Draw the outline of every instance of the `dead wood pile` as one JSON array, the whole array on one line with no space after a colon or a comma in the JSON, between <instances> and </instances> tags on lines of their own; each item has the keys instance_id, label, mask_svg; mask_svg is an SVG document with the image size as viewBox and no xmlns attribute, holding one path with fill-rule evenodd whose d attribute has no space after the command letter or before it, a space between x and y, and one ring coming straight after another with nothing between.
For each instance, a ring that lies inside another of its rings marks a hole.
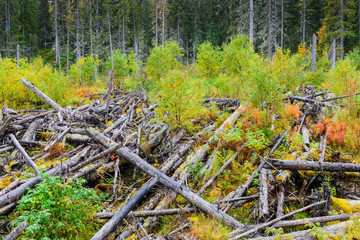
<instances>
[{"instance_id":1,"label":"dead wood pile","mask_svg":"<svg viewBox=\"0 0 360 240\"><path fill-rule=\"evenodd\" d=\"M270 147L270 151L257 162L257 167L247 181L223 198L211 203L202 198L202 194L237 158L242 148L235 152L214 175L205 180L198 191L190 181L191 168L200 162L204 162L202 172L213 168L214 146L222 134L233 126L241 116L243 107L238 100L226 99L207 99L208 104L214 101L221 107L236 109L217 130L212 124L205 126L197 135L191 136L181 129L174 130L168 125L154 121L156 106L150 104L144 91L136 93L117 92L103 95L92 103L75 108L68 107L62 108L24 78L21 80L26 86L51 106L53 110L39 111L15 111L4 107L0 118L0 175L2 179L11 178L10 183L0 191L0 215L5 216L12 212L21 196L41 181L40 171L50 175L60 175L65 179L86 178L89 185L100 191L104 189L111 192L111 197L103 212L96 214L96 218L109 219L92 239L107 239L111 234L117 239L125 239L134 233L141 239L192 239L191 235L186 230L192 224L183 216L202 211L234 229L230 234L230 239L245 239L263 236L265 228L272 227L288 228L303 225L309 222L321 222L344 221L354 217L352 213L333 216L328 216L333 200L330 189L323 173L328 172L343 173L332 176L334 179L341 178L349 172L359 173L360 164L327 161L335 154L326 148L326 135L320 137L320 156L314 160L310 145L313 140L312 133L309 129L307 118L315 123L322 119L324 109L336 107L332 103L340 98L328 98L328 92L317 92L312 88L307 88L302 96L287 96L290 102L302 102L301 118L275 139ZM277 148L286 142L288 133L295 127L300 131L304 141L302 153L294 156L293 160L275 159L271 156ZM239 222L235 216L229 216L228 211L253 201L257 201L252 210L253 225ZM156 234L152 231L159 222L159 216L178 215L178 223L173 231L165 235ZM343 199L360 200L360 193L339 181L335 187ZM296 214L310 210L314 218L300 219L293 219ZM247 196L248 191L258 177L258 194ZM26 222L8 235L20 234L27 225ZM0 223L2 233L9 233L7 220ZM301 207L293 211L284 211L294 202ZM134 180L133 186L123 186L125 178ZM100 178L113 178L113 183L100 183ZM182 196L186 202L181 204L174 202L178 195ZM200 146L198 140L204 136L212 136ZM305 239L313 239L309 234L300 232L293 235L299 234ZM307 170L316 171L313 175L307 174ZM18 175L28 177L20 180ZM339 229L346 230L342 224Z\"/></svg>"}]
</instances>

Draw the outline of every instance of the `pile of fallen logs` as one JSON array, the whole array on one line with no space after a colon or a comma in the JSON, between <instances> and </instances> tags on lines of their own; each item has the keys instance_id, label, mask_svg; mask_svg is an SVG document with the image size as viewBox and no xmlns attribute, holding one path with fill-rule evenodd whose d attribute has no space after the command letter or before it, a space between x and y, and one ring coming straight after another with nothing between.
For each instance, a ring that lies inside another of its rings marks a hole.
<instances>
[{"instance_id":1,"label":"pile of fallen logs","mask_svg":"<svg viewBox=\"0 0 360 240\"><path fill-rule=\"evenodd\" d=\"M213 168L215 155L209 143L216 142L221 135L235 124L241 115L243 106L237 100L225 99L207 99L206 103L217 102L219 106L233 107L235 109L227 120L217 129L211 124L206 126L194 136L189 136L185 130L173 130L168 125L154 121L154 110L157 106L150 104L144 91L136 93L117 92L101 95L92 103L75 108L60 106L25 79L21 79L22 83L50 106L53 110L31 111L14 111L5 107L2 109L0 123L0 178L10 178L11 182L0 191L0 216L5 216L13 211L22 195L41 181L41 171L52 176L59 175L65 178L86 178L89 184L101 189L99 169L114 179L110 185L112 198L104 211L96 214L96 218L109 219L91 239L106 239L111 235L116 239L125 239L134 234L140 239L195 239L186 231L192 223L183 218L174 230L164 236L154 231L160 216L173 215L185 215L200 211L212 216L220 222L233 228L229 239L247 239L253 237L257 239L274 239L274 237L264 237L264 230L269 227L288 228L318 222L323 223L349 220L355 213L327 216L333 201L329 188L321 173L328 172L360 172L360 164L336 162L326 162L326 135L321 137L319 159L310 159L311 134L307 125L306 117L311 117L315 123L322 118L324 108L333 108L332 102L342 97L332 97L326 92L317 92L312 88L305 89L303 96L288 96L287 100L294 102L302 102L302 115L300 121L294 123L302 134L304 140L303 153L292 160L273 159L272 154L285 142L290 131L295 126L291 126L275 140L266 156L261 156L256 169L243 184L223 198L211 203L201 198L205 190L237 159L238 151L225 162L196 192L189 186L191 167L203 161L202 172ZM228 213L231 209L238 208L251 201L258 201L253 208L253 225L242 223ZM28 226L25 222L9 233L9 220L4 220L0 225L0 232L8 235L6 239L15 239ZM360 199L360 193L348 188L339 182L343 198L349 199L348 204L360 204L355 200ZM147 181L141 186L136 185L122 189L121 180L126 177L131 178L137 183ZM296 239L311 239L311 232L307 231L288 233ZM323 228L331 233L338 231L346 231L346 225L341 223ZM314 218L294 219L295 214L311 210ZM246 196L257 177L259 182L258 194ZM296 210L285 213L285 205L291 205L292 200L303 206ZM187 201L182 208L173 203L179 194ZM312 177L300 176L298 170L309 170L317 172ZM199 147L197 139L211 135L209 140ZM38 164L55 155L57 160L50 164ZM26 179L15 179L14 172L28 175ZM72 146L71 150L63 151L65 145ZM300 185L294 193L294 185ZM119 209L115 211L119 203L123 203ZM24 173L27 168L34 169Z\"/></svg>"}]
</instances>

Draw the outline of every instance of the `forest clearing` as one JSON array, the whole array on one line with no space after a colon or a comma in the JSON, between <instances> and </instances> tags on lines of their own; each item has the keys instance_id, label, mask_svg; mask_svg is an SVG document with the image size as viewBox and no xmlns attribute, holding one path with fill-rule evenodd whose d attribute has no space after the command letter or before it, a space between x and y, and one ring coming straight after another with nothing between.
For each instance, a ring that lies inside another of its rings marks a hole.
<instances>
[{"instance_id":1,"label":"forest clearing","mask_svg":"<svg viewBox=\"0 0 360 240\"><path fill-rule=\"evenodd\" d=\"M297 1L267 1L141 0L100 1L96 0L3 0L0 28L0 239L117 239L182 239L186 240L285 239L325 240L332 239L360 239L360 54L360 3L351 0Z\"/></svg>"}]
</instances>

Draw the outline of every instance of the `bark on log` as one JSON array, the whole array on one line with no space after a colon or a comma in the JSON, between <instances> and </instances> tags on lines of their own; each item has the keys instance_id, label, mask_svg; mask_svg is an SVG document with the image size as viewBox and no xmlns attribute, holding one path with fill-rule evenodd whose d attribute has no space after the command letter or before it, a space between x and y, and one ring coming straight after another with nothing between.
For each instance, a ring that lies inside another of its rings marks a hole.
<instances>
[{"instance_id":1,"label":"bark on log","mask_svg":"<svg viewBox=\"0 0 360 240\"><path fill-rule=\"evenodd\" d=\"M34 93L38 96L46 103L49 105L58 112L64 111L63 110L63 108L61 107L55 102L40 90L37 88L30 82L24 78L21 78L21 82Z\"/></svg>"},{"instance_id":2,"label":"bark on log","mask_svg":"<svg viewBox=\"0 0 360 240\"><path fill-rule=\"evenodd\" d=\"M231 238L228 240L237 240L248 236L260 230L273 225L278 222L291 216L292 216L297 213L302 212L313 207L321 205L326 203L328 201L323 201L321 202L315 203L289 213L278 218L272 220L268 222L255 226L252 229L245 232L241 234ZM231 236L233 236L238 233L242 231L244 229L238 229L230 233Z\"/></svg>"},{"instance_id":3,"label":"bark on log","mask_svg":"<svg viewBox=\"0 0 360 240\"><path fill-rule=\"evenodd\" d=\"M360 164L345 163L331 162L325 162L321 163L321 162L310 161L292 160L270 159L268 161L271 166L267 164L266 163L265 167L271 169L274 167L277 169L300 170L322 171L329 172L360 172Z\"/></svg>"},{"instance_id":4,"label":"bark on log","mask_svg":"<svg viewBox=\"0 0 360 240\"><path fill-rule=\"evenodd\" d=\"M294 220L282 221L275 224L272 227L278 228L283 227L281 228L288 227L294 227L307 224L308 223L323 223L337 221L344 221L349 219L357 215L358 214L352 213L354 214L343 214L330 216L326 216L310 218L298 219Z\"/></svg>"},{"instance_id":5,"label":"bark on log","mask_svg":"<svg viewBox=\"0 0 360 240\"><path fill-rule=\"evenodd\" d=\"M185 209L180 208L176 208L176 209L153 210L134 211L128 212L130 213L126 216L129 217L145 217L156 216L173 215L177 214L190 213L195 212L196 209L194 208L183 208ZM113 212L100 212L102 213L97 213L95 214L95 218L104 219L110 218L114 216L117 213Z\"/></svg>"},{"instance_id":6,"label":"bark on log","mask_svg":"<svg viewBox=\"0 0 360 240\"><path fill-rule=\"evenodd\" d=\"M157 182L157 178L153 178L144 185L148 185L136 192L136 194L130 199L128 203L124 206L117 212L114 215L95 235L90 239L92 240L99 240L106 239L110 234L110 233L114 231L118 225L127 215L142 198L148 193L148 189L149 189L154 186Z\"/></svg>"},{"instance_id":7,"label":"bark on log","mask_svg":"<svg viewBox=\"0 0 360 240\"><path fill-rule=\"evenodd\" d=\"M204 211L209 214L214 216L216 219L221 220L226 224L233 227L244 227L244 225L228 215L220 211L214 206L198 196L185 187L166 175L162 173L157 169L145 161L135 154L129 151L126 147L122 147L116 151L118 155L122 157L127 161L131 163L145 172L159 180L160 183L176 192L182 196L190 202ZM104 146L108 148L116 144L116 143L109 139L105 136L97 131L93 129L87 129L89 135L95 140Z\"/></svg>"},{"instance_id":8,"label":"bark on log","mask_svg":"<svg viewBox=\"0 0 360 240\"><path fill-rule=\"evenodd\" d=\"M13 240L20 236L20 235L25 229L28 225L29 224L25 221L21 223L20 222L19 226L14 229L10 234L6 236L3 240Z\"/></svg>"},{"instance_id":9,"label":"bark on log","mask_svg":"<svg viewBox=\"0 0 360 240\"><path fill-rule=\"evenodd\" d=\"M2 207L13 202L21 197L27 190L32 188L41 181L41 177L37 176L29 180L25 183L13 190L1 196L0 197L0 207ZM46 174L50 174L48 175L53 176L60 172L61 168L69 168L77 164L82 154L86 153L89 149L89 147L88 147L78 154L61 165L59 163L57 166L50 170L45 173Z\"/></svg>"},{"instance_id":10,"label":"bark on log","mask_svg":"<svg viewBox=\"0 0 360 240\"><path fill-rule=\"evenodd\" d=\"M266 169L262 168L260 172L259 179L260 188L259 193L260 191L259 198L259 217L261 218L266 217L269 213L268 194L267 177L267 173Z\"/></svg>"},{"instance_id":11,"label":"bark on log","mask_svg":"<svg viewBox=\"0 0 360 240\"><path fill-rule=\"evenodd\" d=\"M24 157L25 159L32 168L33 168L37 175L41 174L40 173L40 171L30 157L22 147L13 134L10 134L10 137L16 147L21 153Z\"/></svg>"},{"instance_id":12,"label":"bark on log","mask_svg":"<svg viewBox=\"0 0 360 240\"><path fill-rule=\"evenodd\" d=\"M320 228L322 229L330 234L331 239L335 237L337 233L341 232L343 233L347 233L348 229L347 231L349 225L352 224L352 221L346 221L348 222L343 222L336 224L327 226ZM297 232L287 233L286 236L290 236L294 239L309 240L313 240L314 238L312 234L311 228L310 230L299 231ZM252 238L249 240L272 240L276 239L275 236L270 236L268 237L262 237Z\"/></svg>"},{"instance_id":13,"label":"bark on log","mask_svg":"<svg viewBox=\"0 0 360 240\"><path fill-rule=\"evenodd\" d=\"M238 152L237 152L233 154L224 164L208 181L207 183L203 185L199 191L196 193L200 196L211 184L230 164L235 160L238 155Z\"/></svg>"}]
</instances>

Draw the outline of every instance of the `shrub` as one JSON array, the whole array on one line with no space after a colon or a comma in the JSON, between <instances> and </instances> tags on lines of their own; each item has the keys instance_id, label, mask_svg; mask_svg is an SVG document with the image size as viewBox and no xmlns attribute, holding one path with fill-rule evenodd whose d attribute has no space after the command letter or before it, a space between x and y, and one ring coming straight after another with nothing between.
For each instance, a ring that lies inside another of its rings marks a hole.
<instances>
[{"instance_id":1,"label":"shrub","mask_svg":"<svg viewBox=\"0 0 360 240\"><path fill-rule=\"evenodd\" d=\"M69 77L72 81L72 82L81 85L79 86L88 85L86 86L93 85L95 82L95 77L96 65L99 65L100 61L97 55L91 55L87 57L81 57L75 64L71 65L69 72Z\"/></svg>"},{"instance_id":2,"label":"shrub","mask_svg":"<svg viewBox=\"0 0 360 240\"><path fill-rule=\"evenodd\" d=\"M195 79L190 78L187 74L182 71L176 70L172 70L166 77L159 80L157 84L157 91L155 97L158 104L156 111L159 119L173 125L173 127L178 127L183 126L188 123L192 119L199 117L199 115L203 107L201 106L200 101L202 92L198 83Z\"/></svg>"},{"instance_id":3,"label":"shrub","mask_svg":"<svg viewBox=\"0 0 360 240\"><path fill-rule=\"evenodd\" d=\"M176 42L168 42L163 45L155 47L151 50L148 59L147 64L145 68L145 71L149 79L155 82L162 78L166 77L167 73L173 70L179 70L183 67L179 60L182 56L182 50Z\"/></svg>"},{"instance_id":4,"label":"shrub","mask_svg":"<svg viewBox=\"0 0 360 240\"><path fill-rule=\"evenodd\" d=\"M204 42L199 46L198 50L196 66L196 70L198 75L200 76L204 76L208 78L212 78L218 75L220 69L222 56L222 52L220 52L218 47L214 47L210 42Z\"/></svg>"},{"instance_id":5,"label":"shrub","mask_svg":"<svg viewBox=\"0 0 360 240\"><path fill-rule=\"evenodd\" d=\"M29 225L23 233L23 239L90 239L92 235L96 232L95 224L92 220L94 213L99 210L99 199L94 190L83 187L84 180L78 180L76 179L72 182L66 183L62 183L59 177L52 177L48 175L42 175L43 181L21 198L19 204L16 208L15 217L17 217L12 224L14 226L19 224L24 221L28 221Z\"/></svg>"},{"instance_id":6,"label":"shrub","mask_svg":"<svg viewBox=\"0 0 360 240\"><path fill-rule=\"evenodd\" d=\"M136 61L136 54L132 52L128 55L124 53L122 53L118 50L115 50L113 54L114 70L114 72L115 84L119 84L121 80L127 76L132 76L136 71L139 67L138 63ZM106 60L105 65L105 70L107 71L111 70L112 66L111 56Z\"/></svg>"}]
</instances>

